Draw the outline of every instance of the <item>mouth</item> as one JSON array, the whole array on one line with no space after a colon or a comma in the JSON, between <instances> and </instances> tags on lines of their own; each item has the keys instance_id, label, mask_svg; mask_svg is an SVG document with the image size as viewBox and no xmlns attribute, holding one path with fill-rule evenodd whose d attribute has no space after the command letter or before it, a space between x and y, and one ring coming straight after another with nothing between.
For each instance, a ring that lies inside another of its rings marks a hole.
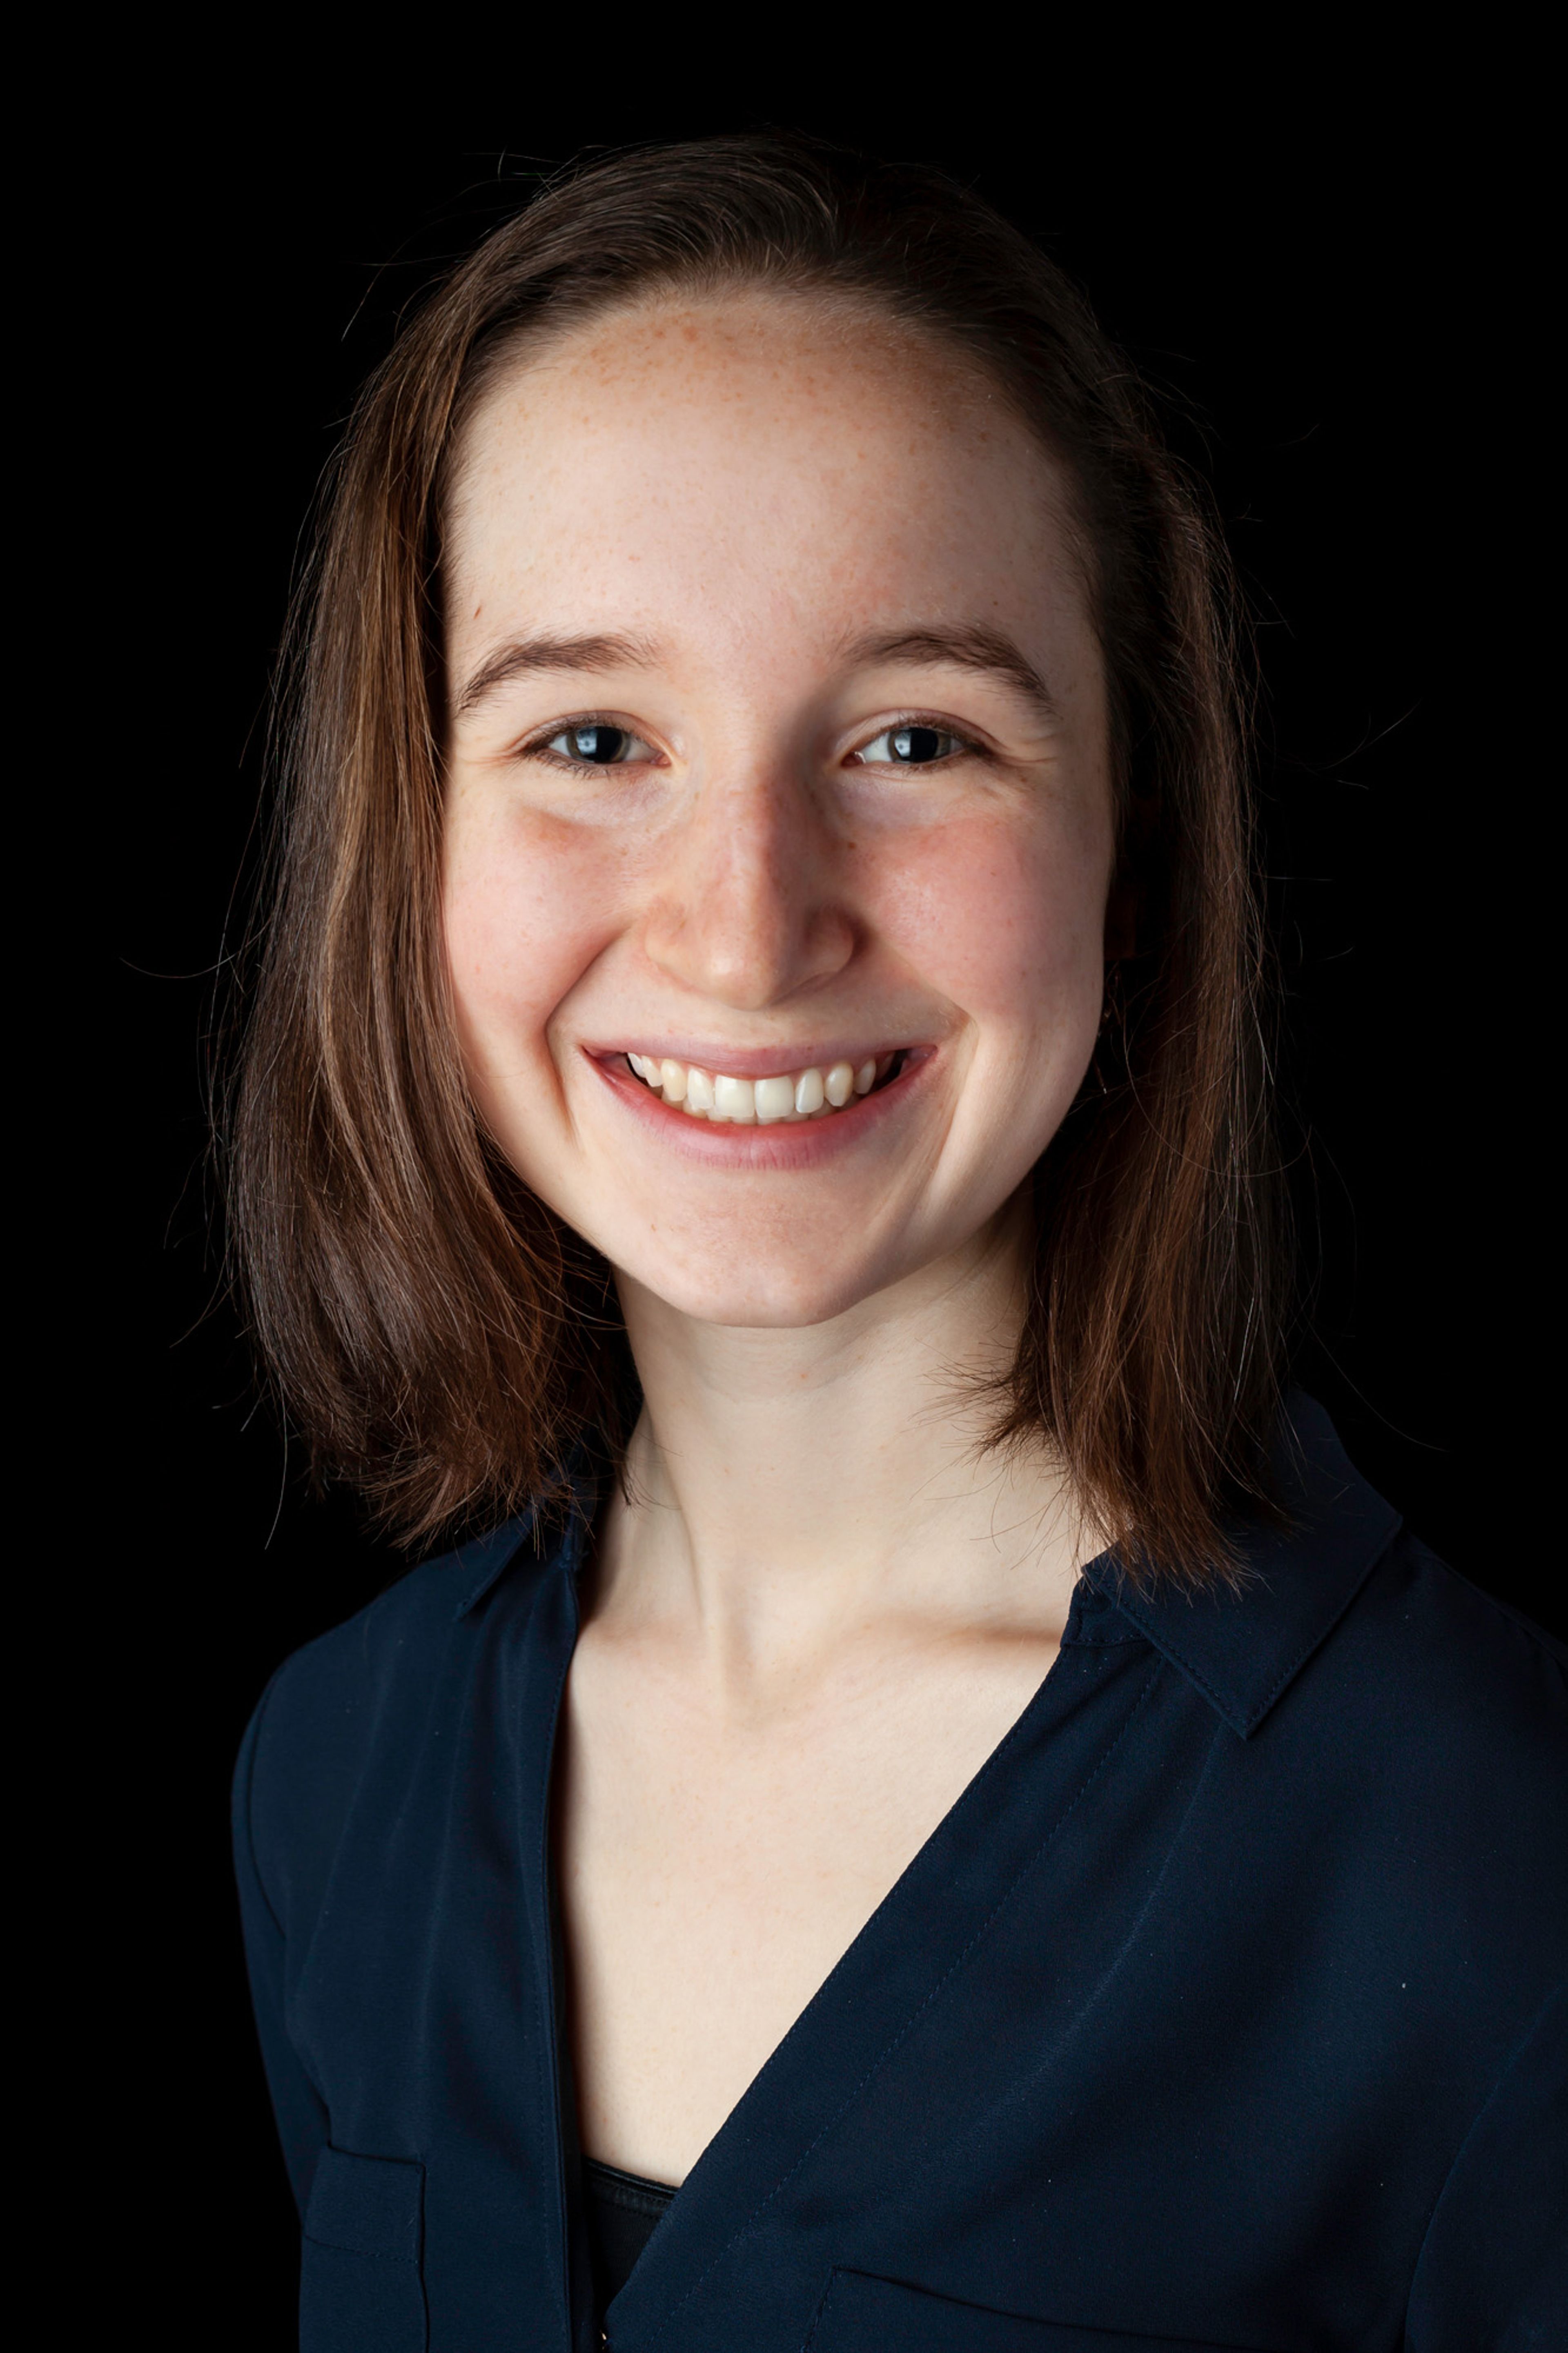
<instances>
[{"instance_id":1,"label":"mouth","mask_svg":"<svg viewBox=\"0 0 1568 2353\"><path fill-rule=\"evenodd\" d=\"M914 1050L905 1048L759 1076L732 1072L631 1050L620 1058L637 1079L657 1099L696 1120L720 1124L759 1126L826 1121L894 1082L907 1066Z\"/></svg>"}]
</instances>

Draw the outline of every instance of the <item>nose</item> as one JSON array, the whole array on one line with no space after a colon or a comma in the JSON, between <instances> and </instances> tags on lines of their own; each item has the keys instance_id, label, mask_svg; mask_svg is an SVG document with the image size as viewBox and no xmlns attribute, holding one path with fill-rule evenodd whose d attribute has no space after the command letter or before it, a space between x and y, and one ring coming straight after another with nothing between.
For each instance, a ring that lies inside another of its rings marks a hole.
<instances>
[{"instance_id":1,"label":"nose","mask_svg":"<svg viewBox=\"0 0 1568 2353\"><path fill-rule=\"evenodd\" d=\"M842 896L843 850L807 792L786 780L756 776L701 788L668 842L645 925L645 949L656 967L684 988L739 1010L763 1011L837 976L856 954L856 925Z\"/></svg>"}]
</instances>

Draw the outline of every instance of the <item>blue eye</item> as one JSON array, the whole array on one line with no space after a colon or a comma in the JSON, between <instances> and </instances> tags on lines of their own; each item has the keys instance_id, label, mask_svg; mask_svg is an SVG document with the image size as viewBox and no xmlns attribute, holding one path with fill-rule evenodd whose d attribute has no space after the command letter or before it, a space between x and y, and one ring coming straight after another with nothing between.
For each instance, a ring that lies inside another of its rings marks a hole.
<instances>
[{"instance_id":1,"label":"blue eye","mask_svg":"<svg viewBox=\"0 0 1568 2353\"><path fill-rule=\"evenodd\" d=\"M605 723L588 722L569 726L550 739L544 748L575 763L601 766L622 765L638 756L648 756L648 748L626 728Z\"/></svg>"},{"instance_id":2,"label":"blue eye","mask_svg":"<svg viewBox=\"0 0 1568 2353\"><path fill-rule=\"evenodd\" d=\"M875 765L924 765L949 756L962 747L960 738L927 724L905 724L885 731L865 746L858 755L862 763Z\"/></svg>"}]
</instances>

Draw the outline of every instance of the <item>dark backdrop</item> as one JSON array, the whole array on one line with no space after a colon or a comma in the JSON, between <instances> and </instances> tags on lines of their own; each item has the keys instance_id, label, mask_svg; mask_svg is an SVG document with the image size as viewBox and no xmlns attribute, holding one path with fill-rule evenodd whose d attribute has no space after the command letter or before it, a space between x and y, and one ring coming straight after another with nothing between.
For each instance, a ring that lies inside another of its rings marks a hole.
<instances>
[{"instance_id":1,"label":"dark backdrop","mask_svg":"<svg viewBox=\"0 0 1568 2353\"><path fill-rule=\"evenodd\" d=\"M1464 1573L1561 1630L1543 1461L1540 1168L1548 1137L1532 1023L1548 902L1539 834L1545 713L1532 693L1527 604L1535 539L1530 259L1508 171L1435 122L1328 121L1241 140L1221 123L1161 138L1107 121L996 142L987 127L923 136L871 106L809 114L807 126L947 164L1047 241L1171 404L1178 445L1209 474L1256 607L1264 683L1260 756L1270 895L1287 996L1285 1083L1310 1296L1297 1357L1366 1472ZM217 1281L203 1116L215 976L256 815L259 726L302 514L352 392L421 283L575 142L505 151L295 133L222 156L174 138L120 173L99 234L125 264L81 462L100 502L88 550L97 601L114 607L115 715L97 753L116 837L110 973L124 1143L110 1195L127 1292L116 1402L125 1450L117 1521L144 1574L112 1588L134 1719L121 1780L156 1991L131 2037L149 2070L139 2097L169 2102L168 2051L177 2052L193 2206L260 2344L288 2342L293 2230L246 2012L226 1860L226 1777L245 1721L274 1664L397 1573L343 1496L313 1503L265 1409ZM634 117L629 103L601 136L678 135L745 124L745 112Z\"/></svg>"}]
</instances>

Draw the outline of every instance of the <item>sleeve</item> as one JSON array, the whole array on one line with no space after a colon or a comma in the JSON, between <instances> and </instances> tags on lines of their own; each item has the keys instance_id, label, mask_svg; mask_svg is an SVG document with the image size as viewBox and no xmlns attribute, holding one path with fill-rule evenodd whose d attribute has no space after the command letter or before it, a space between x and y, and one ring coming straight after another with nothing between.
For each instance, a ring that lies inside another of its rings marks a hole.
<instances>
[{"instance_id":1,"label":"sleeve","mask_svg":"<svg viewBox=\"0 0 1568 2353\"><path fill-rule=\"evenodd\" d=\"M1568 2346L1568 2024L1561 1987L1548 2000L1479 2115L1458 2155L1433 2214L1415 2274L1407 2316L1406 2353L1525 2353L1525 2349Z\"/></svg>"},{"instance_id":2,"label":"sleeve","mask_svg":"<svg viewBox=\"0 0 1568 2353\"><path fill-rule=\"evenodd\" d=\"M253 1833L253 1798L263 1723L277 1678L259 1704L246 1733L236 1770L233 1793L233 1840L247 1965L262 2057L282 2149L296 2202L302 2217L318 2159L330 2137L327 2111L289 2036L285 2022L286 1933L265 1887L256 1855Z\"/></svg>"}]
</instances>

